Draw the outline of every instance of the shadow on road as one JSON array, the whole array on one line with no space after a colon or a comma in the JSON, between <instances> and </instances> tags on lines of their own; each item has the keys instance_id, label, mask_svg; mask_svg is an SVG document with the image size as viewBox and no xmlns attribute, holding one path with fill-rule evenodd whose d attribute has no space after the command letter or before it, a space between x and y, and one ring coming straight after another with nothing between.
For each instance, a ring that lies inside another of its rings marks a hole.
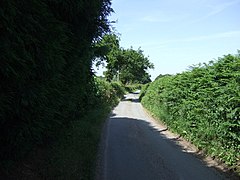
<instances>
[{"instance_id":1,"label":"shadow on road","mask_svg":"<svg viewBox=\"0 0 240 180\"><path fill-rule=\"evenodd\" d=\"M142 119L137 119L125 117L117 117L116 114L112 114L108 121L110 128L108 144L110 144L111 148L116 148L117 157L109 157L109 159L117 158L119 163L118 165L109 163L107 171L113 173L118 170L117 174L125 174L124 170L132 172L126 176L127 179L154 179L158 177L160 172L162 178L167 180L170 176L173 179L178 179L177 175L179 170L179 172L185 168L179 166L182 163L186 167L192 168L198 175L213 177L210 179L225 179L222 177L233 179L233 180L238 179L237 175L227 171L224 171L214 166L210 166L203 161L203 156L196 154L196 152L189 152L178 144L178 138L169 139L165 134L161 133L168 130L165 128L160 130L151 125L150 123ZM156 168L156 173L153 168L149 173L147 168L152 166ZM139 103L138 99L132 99L132 102ZM104 179L99 174L96 179ZM116 178L112 173L108 177ZM222 174L219 177L215 174ZM163 167L169 165L170 168ZM98 174L102 173L100 169ZM202 177L198 177L197 179L202 179ZM115 170L114 167L120 168ZM202 161L199 163L197 159ZM176 171L176 163L178 166ZM162 146L164 143L164 149ZM125 99L124 101L129 101ZM109 152L110 156L111 152Z\"/></svg>"}]
</instances>

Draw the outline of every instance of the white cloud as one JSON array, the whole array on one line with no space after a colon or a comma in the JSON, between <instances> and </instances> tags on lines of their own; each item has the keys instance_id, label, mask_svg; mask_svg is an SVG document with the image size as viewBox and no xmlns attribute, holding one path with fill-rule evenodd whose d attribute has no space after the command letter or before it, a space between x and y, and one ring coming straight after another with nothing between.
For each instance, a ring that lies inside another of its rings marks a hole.
<instances>
[{"instance_id":1,"label":"white cloud","mask_svg":"<svg viewBox=\"0 0 240 180\"><path fill-rule=\"evenodd\" d=\"M210 11L205 15L199 18L194 20L193 23L194 23L204 20L208 18L216 15L222 12L228 8L239 3L240 3L240 0L234 0L232 1L231 1L219 4L209 5L205 6L208 8L210 8Z\"/></svg>"},{"instance_id":2,"label":"white cloud","mask_svg":"<svg viewBox=\"0 0 240 180\"><path fill-rule=\"evenodd\" d=\"M233 0L235 1L231 1L223 3L218 5L210 6L212 9L212 10L208 15L208 16L212 16L222 12L223 11L229 7L236 4L240 3L240 0Z\"/></svg>"},{"instance_id":3,"label":"white cloud","mask_svg":"<svg viewBox=\"0 0 240 180\"><path fill-rule=\"evenodd\" d=\"M216 39L229 38L240 38L240 31L227 31L229 32L224 32L208 35L197 36L184 38L175 39L171 39L166 41L160 41L159 39L159 43L153 43L149 42L139 43L137 44L139 45L146 48L148 47L160 49L164 48L168 48L169 43L170 44L183 43L187 43L201 41L207 41Z\"/></svg>"},{"instance_id":4,"label":"white cloud","mask_svg":"<svg viewBox=\"0 0 240 180\"><path fill-rule=\"evenodd\" d=\"M142 18L141 21L148 22L169 22L173 20L172 18L162 18L155 16L146 16Z\"/></svg>"},{"instance_id":5,"label":"white cloud","mask_svg":"<svg viewBox=\"0 0 240 180\"><path fill-rule=\"evenodd\" d=\"M177 40L177 41L184 42L191 42L196 41L209 40L213 39L228 38L240 37L240 31L227 31L229 32L218 33L210 35L199 36L193 37L182 39Z\"/></svg>"}]
</instances>

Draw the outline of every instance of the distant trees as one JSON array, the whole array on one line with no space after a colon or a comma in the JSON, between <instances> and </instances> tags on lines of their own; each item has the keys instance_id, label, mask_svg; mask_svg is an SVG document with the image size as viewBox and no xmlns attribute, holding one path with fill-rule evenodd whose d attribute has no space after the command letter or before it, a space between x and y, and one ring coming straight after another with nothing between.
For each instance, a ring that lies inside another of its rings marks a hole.
<instances>
[{"instance_id":1,"label":"distant trees","mask_svg":"<svg viewBox=\"0 0 240 180\"><path fill-rule=\"evenodd\" d=\"M106 60L107 64L106 66L107 70L105 74L106 79L110 81L113 80L118 80L125 84L138 83L143 83L143 84L147 83L151 81L150 76L148 72L147 73L148 69L153 69L154 67L153 63L151 63L147 57L143 54L143 49L142 51L139 47L136 51L132 47L129 49L124 49L120 47L119 42L120 41L119 37L115 34L108 34L103 37L103 38L97 45L99 51L107 53L104 55L106 56L101 56L99 63L104 60Z\"/></svg>"}]
</instances>

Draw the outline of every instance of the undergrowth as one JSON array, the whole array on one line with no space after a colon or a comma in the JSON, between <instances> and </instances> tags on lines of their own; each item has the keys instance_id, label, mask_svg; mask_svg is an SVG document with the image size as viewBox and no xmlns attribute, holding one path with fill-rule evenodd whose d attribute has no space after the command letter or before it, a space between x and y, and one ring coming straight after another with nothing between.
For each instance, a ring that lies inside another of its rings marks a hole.
<instances>
[{"instance_id":1,"label":"undergrowth","mask_svg":"<svg viewBox=\"0 0 240 180\"><path fill-rule=\"evenodd\" d=\"M104 80L98 79L100 78L95 78L96 85L97 89L98 104L94 108L89 111L87 115L80 120L72 121L68 128L64 130L62 134L59 137L56 143L54 143L49 154L49 159L46 166L48 170L44 173L47 177L43 178L54 179L80 179L89 180L94 178L97 153L103 123L104 123L113 106L116 106L124 94L124 90L122 86L116 83L109 83Z\"/></svg>"},{"instance_id":2,"label":"undergrowth","mask_svg":"<svg viewBox=\"0 0 240 180\"><path fill-rule=\"evenodd\" d=\"M89 113L84 119L80 121L76 121L72 122L70 126L63 132L56 143L54 143L49 154L49 158L47 162L45 167L46 171L43 178L50 179L77 179L88 180L93 179L95 171L95 165L97 154L97 150L100 138L103 123L107 117L109 112L109 107L100 107L89 112Z\"/></svg>"},{"instance_id":3,"label":"undergrowth","mask_svg":"<svg viewBox=\"0 0 240 180\"><path fill-rule=\"evenodd\" d=\"M59 130L54 139L55 140L35 148L24 160L14 164L8 171L2 172L0 171L0 177L6 179L68 179L75 180L73 179L89 180L94 179L96 160L99 142L101 135L102 127L108 115L113 107L117 105L119 101L124 95L124 88L119 84L115 83L113 84L97 78L94 79L95 85L95 95L94 104L83 117L77 118L74 115L70 123L63 129Z\"/></svg>"}]
</instances>

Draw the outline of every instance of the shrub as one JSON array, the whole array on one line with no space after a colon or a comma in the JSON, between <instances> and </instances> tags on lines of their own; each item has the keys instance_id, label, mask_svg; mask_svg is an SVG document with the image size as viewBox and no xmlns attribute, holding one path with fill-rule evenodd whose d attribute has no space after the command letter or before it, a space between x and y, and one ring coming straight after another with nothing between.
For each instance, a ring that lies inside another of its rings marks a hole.
<instances>
[{"instance_id":1,"label":"shrub","mask_svg":"<svg viewBox=\"0 0 240 180\"><path fill-rule=\"evenodd\" d=\"M111 83L103 79L97 77L95 78L96 88L97 86L96 92L96 96L99 100L100 104L106 104L107 102L107 105L114 106L118 103L119 99L121 99L124 94L124 90L122 86L119 84L115 82Z\"/></svg>"},{"instance_id":2,"label":"shrub","mask_svg":"<svg viewBox=\"0 0 240 180\"><path fill-rule=\"evenodd\" d=\"M142 104L156 116L163 121L173 130L190 140L201 149L205 149L207 153L220 159L228 165L239 169L236 164L239 162L240 152L240 110L239 106L240 102L240 56L227 55L215 62L211 62L207 64L195 66L189 71L173 76L162 77L150 84L145 95L142 99Z\"/></svg>"},{"instance_id":3,"label":"shrub","mask_svg":"<svg viewBox=\"0 0 240 180\"><path fill-rule=\"evenodd\" d=\"M147 84L142 85L141 91L139 97L140 102L145 95L150 84L151 83L147 83Z\"/></svg>"},{"instance_id":4,"label":"shrub","mask_svg":"<svg viewBox=\"0 0 240 180\"><path fill-rule=\"evenodd\" d=\"M137 90L141 90L142 86L142 84L128 84L124 86L126 87L125 88L127 92L133 92Z\"/></svg>"},{"instance_id":5,"label":"shrub","mask_svg":"<svg viewBox=\"0 0 240 180\"><path fill-rule=\"evenodd\" d=\"M118 98L122 99L125 93L125 89L122 83L118 82L111 82L111 85L114 91Z\"/></svg>"}]
</instances>

